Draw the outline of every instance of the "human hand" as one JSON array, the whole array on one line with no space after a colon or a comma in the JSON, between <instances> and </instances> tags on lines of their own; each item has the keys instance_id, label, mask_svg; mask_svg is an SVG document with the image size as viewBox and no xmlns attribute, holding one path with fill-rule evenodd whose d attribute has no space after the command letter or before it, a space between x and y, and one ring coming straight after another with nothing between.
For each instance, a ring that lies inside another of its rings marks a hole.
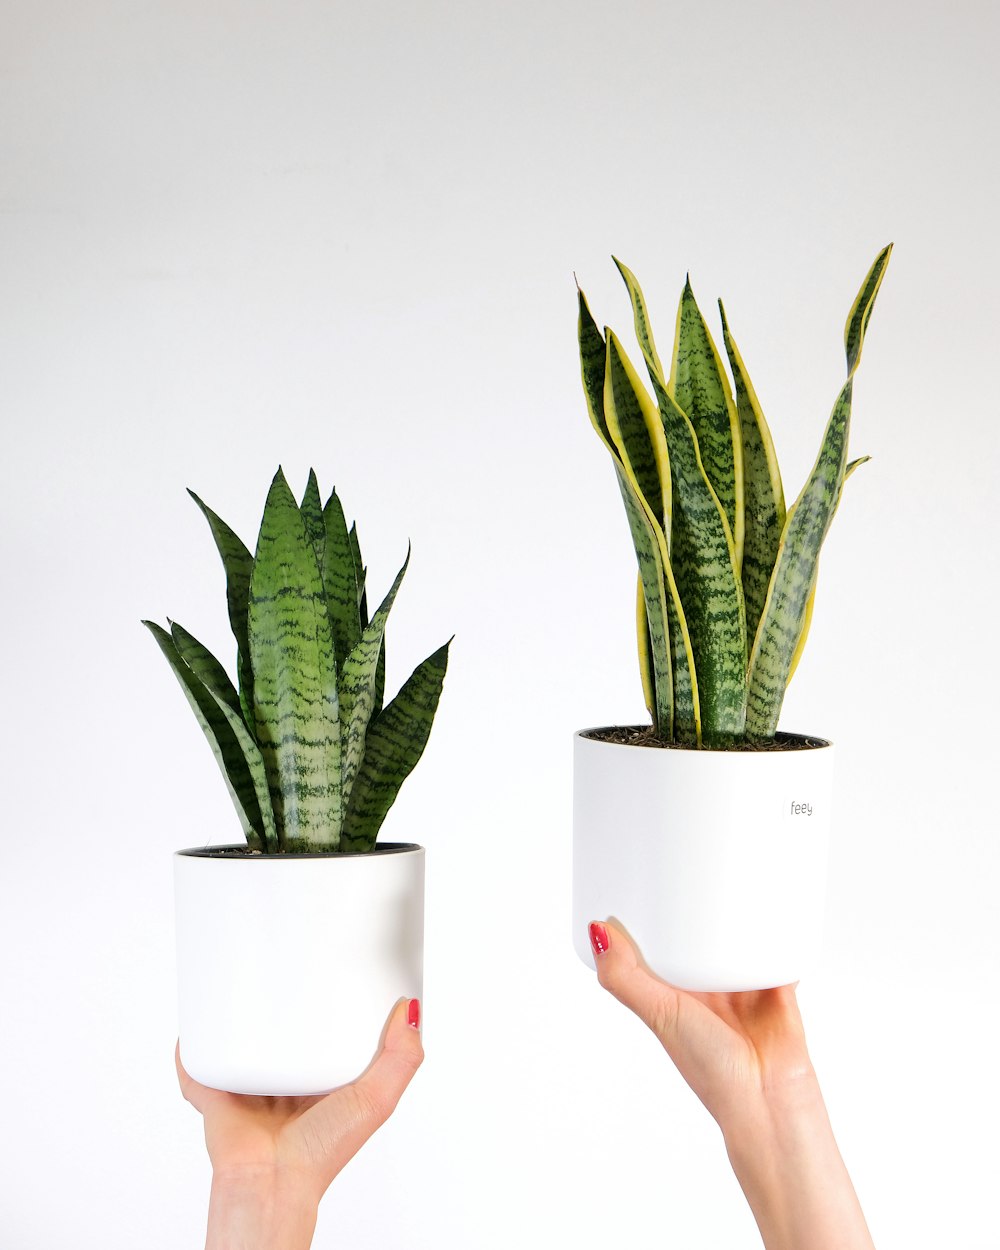
<instances>
[{"instance_id":1,"label":"human hand","mask_svg":"<svg viewBox=\"0 0 1000 1250\"><path fill-rule=\"evenodd\" d=\"M625 929L613 921L589 926L599 981L602 985L643 1020L664 1046L678 1070L725 1132L770 1101L793 1097L815 1085L815 1074L808 1054L794 986L739 993L701 993L676 989L650 971Z\"/></svg>"},{"instance_id":2,"label":"human hand","mask_svg":"<svg viewBox=\"0 0 1000 1250\"><path fill-rule=\"evenodd\" d=\"M731 1162L753 1212L768 1250L874 1250L870 1233L834 1138L806 1042L793 985L741 993L698 993L676 989L650 971L624 928L611 920L589 926L599 982L651 1028L680 1072L722 1129Z\"/></svg>"},{"instance_id":3,"label":"human hand","mask_svg":"<svg viewBox=\"0 0 1000 1250\"><path fill-rule=\"evenodd\" d=\"M400 1000L390 1014L373 1061L360 1078L327 1094L307 1097L265 1097L233 1094L206 1087L189 1076L182 1066L178 1047L175 1057L182 1094L204 1116L205 1138L214 1173L205 1250L303 1250L311 1244L319 1201L334 1177L389 1116L424 1057L419 1030L420 1012L417 1000Z\"/></svg>"}]
</instances>

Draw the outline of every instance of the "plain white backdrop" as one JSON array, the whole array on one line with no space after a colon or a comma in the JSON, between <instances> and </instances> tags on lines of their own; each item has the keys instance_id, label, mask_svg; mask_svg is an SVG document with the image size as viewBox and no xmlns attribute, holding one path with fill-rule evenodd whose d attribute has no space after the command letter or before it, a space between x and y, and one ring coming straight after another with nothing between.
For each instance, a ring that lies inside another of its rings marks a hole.
<instances>
[{"instance_id":1,"label":"plain white backdrop","mask_svg":"<svg viewBox=\"0 0 1000 1250\"><path fill-rule=\"evenodd\" d=\"M612 251L643 281L664 349L686 270L706 314L720 294L771 424L790 498L806 474L843 374L841 328L858 285L881 244L896 243L857 377L851 451L874 458L850 483L824 555L813 635L787 701L783 726L837 740L838 780L825 959L799 990L808 1032L838 1136L880 1248L996 1247L998 845L996 804L998 190L997 8L989 3L622 3L285 0L4 0L0 5L0 394L3 400L1 742L5 818L0 890L0 1047L4 1080L0 1169L1 1250L173 1250L201 1245L209 1175L198 1118L175 1087L171 851L239 835L227 796L188 708L139 618L175 618L229 658L222 571L190 485L252 544L269 478L280 461L299 490L311 464L358 521L374 587L386 588L412 538L414 555L389 630L389 685L454 632L451 669L429 749L384 826L386 836L428 846L425 1064L395 1117L340 1177L324 1202L316 1247L751 1247L760 1244L714 1125L641 1025L602 992L570 949L570 739L575 728L643 717L632 639L634 561L612 471L585 417L575 352L575 270L599 320L630 329ZM235 960L255 935L232 933Z\"/></svg>"}]
</instances>

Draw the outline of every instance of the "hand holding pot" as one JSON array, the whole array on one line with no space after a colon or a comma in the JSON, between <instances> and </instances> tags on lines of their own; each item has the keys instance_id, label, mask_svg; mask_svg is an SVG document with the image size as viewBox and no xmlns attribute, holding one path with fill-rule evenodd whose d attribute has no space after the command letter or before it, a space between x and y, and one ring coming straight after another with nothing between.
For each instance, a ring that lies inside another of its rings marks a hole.
<instances>
[{"instance_id":1,"label":"hand holding pot","mask_svg":"<svg viewBox=\"0 0 1000 1250\"><path fill-rule=\"evenodd\" d=\"M206 1250L232 1245L265 1250L302 1250L310 1245L320 1199L335 1176L390 1115L423 1059L417 1000L402 1000L392 1009L372 1064L359 1078L323 1096L269 1097L231 1094L199 1084L184 1071L177 1049L176 1060L182 1095L204 1116L206 1144L214 1168Z\"/></svg>"},{"instance_id":2,"label":"hand holding pot","mask_svg":"<svg viewBox=\"0 0 1000 1250\"><path fill-rule=\"evenodd\" d=\"M872 1250L873 1245L861 1208L836 1144L809 1054L793 985L738 993L695 993L677 989L650 972L634 944L622 928L610 921L589 926L600 983L651 1027L680 1072L722 1129L731 1163L753 1211L767 1250Z\"/></svg>"}]
</instances>

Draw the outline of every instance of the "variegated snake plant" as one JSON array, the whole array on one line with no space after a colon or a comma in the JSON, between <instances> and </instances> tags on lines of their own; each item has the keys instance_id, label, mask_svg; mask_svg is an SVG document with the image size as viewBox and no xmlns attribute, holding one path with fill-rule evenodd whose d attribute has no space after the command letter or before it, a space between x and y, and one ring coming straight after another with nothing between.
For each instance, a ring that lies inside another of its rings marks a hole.
<instances>
[{"instance_id":1,"label":"variegated snake plant","mask_svg":"<svg viewBox=\"0 0 1000 1250\"><path fill-rule=\"evenodd\" d=\"M847 378L834 404L815 463L798 498L787 511L771 435L720 301L723 340L732 373L732 385L687 280L680 300L670 374L666 374L655 347L644 297L632 271L615 259L630 296L636 334L654 394L649 395L613 330L599 330L580 290L578 333L583 385L591 421L611 455L638 560L637 626L642 683L656 739L681 745L716 748L774 740L785 691L802 652L812 617L820 550L840 500L844 480L869 457L848 461L848 442L854 377L874 304L891 252L890 244L878 254L849 312L845 330Z\"/></svg>"}]
</instances>

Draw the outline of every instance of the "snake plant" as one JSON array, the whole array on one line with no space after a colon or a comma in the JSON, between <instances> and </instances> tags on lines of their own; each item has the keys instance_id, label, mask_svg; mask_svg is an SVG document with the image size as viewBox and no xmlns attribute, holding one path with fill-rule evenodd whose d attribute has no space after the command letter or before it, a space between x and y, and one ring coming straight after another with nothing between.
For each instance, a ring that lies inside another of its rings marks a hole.
<instances>
[{"instance_id":1,"label":"snake plant","mask_svg":"<svg viewBox=\"0 0 1000 1250\"><path fill-rule=\"evenodd\" d=\"M421 662L389 705L383 706L386 622L409 561L409 553L384 600L369 620L363 563L355 524L349 530L335 490L323 506L314 471L298 505L279 467L267 497L255 555L194 492L189 492L208 522L225 569L230 623L237 643L238 690L217 659L183 627L169 621L169 630L144 620L175 673L220 766L251 851L292 853L372 850L379 829L402 784L423 753L442 690L450 642Z\"/></svg>"},{"instance_id":2,"label":"snake plant","mask_svg":"<svg viewBox=\"0 0 1000 1250\"><path fill-rule=\"evenodd\" d=\"M854 378L873 307L891 252L891 244L879 252L851 308L845 328L847 378L833 406L815 463L796 502L786 510L781 478L768 426L719 300L723 341L732 374L732 385L687 280L680 300L669 376L658 357L643 295L632 271L615 259L631 299L635 331L654 393L649 395L613 330L600 331L580 290L578 336L584 389L591 422L611 455L638 560L637 628L641 677L655 737L663 741L698 747L723 748L774 739L785 690L802 653L812 616L820 550L838 505L844 481L868 456L848 462L847 451Z\"/></svg>"}]
</instances>

